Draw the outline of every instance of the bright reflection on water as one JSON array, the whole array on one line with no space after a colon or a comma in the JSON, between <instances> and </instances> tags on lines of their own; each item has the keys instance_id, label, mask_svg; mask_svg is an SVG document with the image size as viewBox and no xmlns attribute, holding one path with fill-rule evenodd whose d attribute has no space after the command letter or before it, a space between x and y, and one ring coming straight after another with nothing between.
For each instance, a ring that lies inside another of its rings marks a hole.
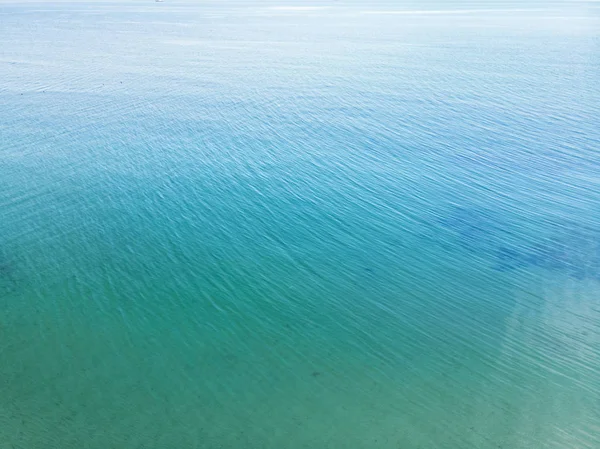
<instances>
[{"instance_id":1,"label":"bright reflection on water","mask_svg":"<svg viewBox=\"0 0 600 449\"><path fill-rule=\"evenodd\" d=\"M190 448L575 449L600 447L600 16L599 3L402 5L392 2L250 3L180 3L168 0L163 3L0 3L0 448Z\"/></svg>"}]
</instances>

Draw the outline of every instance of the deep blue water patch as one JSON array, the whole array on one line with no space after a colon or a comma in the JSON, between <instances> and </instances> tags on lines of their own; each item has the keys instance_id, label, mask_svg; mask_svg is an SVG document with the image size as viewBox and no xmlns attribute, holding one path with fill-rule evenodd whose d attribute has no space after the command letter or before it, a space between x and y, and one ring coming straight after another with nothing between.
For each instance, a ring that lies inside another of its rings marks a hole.
<instances>
[{"instance_id":1,"label":"deep blue water patch","mask_svg":"<svg viewBox=\"0 0 600 449\"><path fill-rule=\"evenodd\" d=\"M458 244L471 253L490 258L495 269L502 271L507 271L534 267L554 271L579 280L588 279L600 279L600 230L581 227L569 220L551 227L548 235L540 235L535 238L519 235L519 228L510 227L508 221L503 221L498 214L490 210L472 209L457 207L452 210L448 217L440 219L441 225L457 238Z\"/></svg>"}]
</instances>

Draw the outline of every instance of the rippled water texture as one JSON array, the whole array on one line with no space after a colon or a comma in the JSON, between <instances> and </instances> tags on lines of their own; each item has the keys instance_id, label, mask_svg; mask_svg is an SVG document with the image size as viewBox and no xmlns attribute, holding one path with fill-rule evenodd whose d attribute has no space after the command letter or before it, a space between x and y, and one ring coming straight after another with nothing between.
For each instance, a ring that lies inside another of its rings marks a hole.
<instances>
[{"instance_id":1,"label":"rippled water texture","mask_svg":"<svg viewBox=\"0 0 600 449\"><path fill-rule=\"evenodd\" d=\"M329 7L253 2L5 3L0 8L0 448L45 449L169 448L598 449L600 440L600 2L465 4L331 3Z\"/></svg>"}]
</instances>

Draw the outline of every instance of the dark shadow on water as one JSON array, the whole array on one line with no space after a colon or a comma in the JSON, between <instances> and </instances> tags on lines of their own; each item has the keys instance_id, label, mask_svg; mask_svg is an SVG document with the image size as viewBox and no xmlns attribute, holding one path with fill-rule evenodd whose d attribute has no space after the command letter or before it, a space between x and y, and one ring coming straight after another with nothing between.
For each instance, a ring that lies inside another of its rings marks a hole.
<instances>
[{"instance_id":1,"label":"dark shadow on water","mask_svg":"<svg viewBox=\"0 0 600 449\"><path fill-rule=\"evenodd\" d=\"M504 272L527 267L529 265L527 259L520 253L512 249L502 247L497 250L496 256L496 260L494 268L499 271Z\"/></svg>"},{"instance_id":2,"label":"dark shadow on water","mask_svg":"<svg viewBox=\"0 0 600 449\"><path fill-rule=\"evenodd\" d=\"M558 272L578 280L591 279L600 280L600 230L587 229L572 223L562 223L554 226L553 231L537 240L530 236L522 235L492 212L475 208L456 207L447 216L440 219L440 224L456 237L460 246L473 253L491 258L494 269L503 272L531 268L538 268Z\"/></svg>"},{"instance_id":3,"label":"dark shadow on water","mask_svg":"<svg viewBox=\"0 0 600 449\"><path fill-rule=\"evenodd\" d=\"M464 207L456 207L447 216L440 219L440 223L446 228L457 234L459 238L459 242L465 249L476 250L502 237L504 231L502 222L490 211L478 209L471 209Z\"/></svg>"}]
</instances>

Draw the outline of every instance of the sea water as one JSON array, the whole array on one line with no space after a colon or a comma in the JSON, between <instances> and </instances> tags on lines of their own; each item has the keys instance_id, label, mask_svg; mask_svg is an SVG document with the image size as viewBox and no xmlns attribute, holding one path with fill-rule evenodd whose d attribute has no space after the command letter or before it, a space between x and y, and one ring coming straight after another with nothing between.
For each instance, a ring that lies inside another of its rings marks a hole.
<instances>
[{"instance_id":1,"label":"sea water","mask_svg":"<svg viewBox=\"0 0 600 449\"><path fill-rule=\"evenodd\" d=\"M0 448L184 448L579 449L600 447L600 8L597 2L295 2L0 2Z\"/></svg>"}]
</instances>

